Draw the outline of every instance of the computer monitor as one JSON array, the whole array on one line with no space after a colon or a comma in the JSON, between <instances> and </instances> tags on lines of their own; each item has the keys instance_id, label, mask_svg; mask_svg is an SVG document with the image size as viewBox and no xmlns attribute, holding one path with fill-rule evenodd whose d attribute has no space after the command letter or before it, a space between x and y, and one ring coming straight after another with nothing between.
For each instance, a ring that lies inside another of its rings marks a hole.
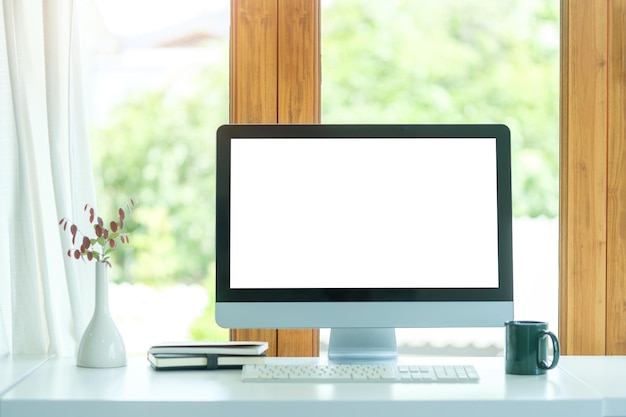
<instances>
[{"instance_id":1,"label":"computer monitor","mask_svg":"<svg viewBox=\"0 0 626 417\"><path fill-rule=\"evenodd\" d=\"M330 328L329 358L334 361L367 360L394 360L396 352L395 328L454 327L500 327L513 317L512 234L510 131L503 125L266 125L224 125L217 130L216 246L216 320L220 326L231 328Z\"/></svg>"}]
</instances>

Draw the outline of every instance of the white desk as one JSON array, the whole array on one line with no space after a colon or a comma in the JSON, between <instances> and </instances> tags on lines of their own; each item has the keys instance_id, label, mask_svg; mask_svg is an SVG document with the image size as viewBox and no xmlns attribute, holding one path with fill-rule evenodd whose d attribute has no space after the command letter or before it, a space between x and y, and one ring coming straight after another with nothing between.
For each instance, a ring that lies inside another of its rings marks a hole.
<instances>
[{"instance_id":1,"label":"white desk","mask_svg":"<svg viewBox=\"0 0 626 417\"><path fill-rule=\"evenodd\" d=\"M43 356L15 356L7 354L5 355L0 355L0 397L12 389L16 385L28 376L49 359Z\"/></svg>"},{"instance_id":2,"label":"white desk","mask_svg":"<svg viewBox=\"0 0 626 417\"><path fill-rule=\"evenodd\" d=\"M603 398L603 416L612 417L626 417L626 356L587 356L585 357L562 357L558 366L580 379L593 389L601 394Z\"/></svg>"},{"instance_id":3,"label":"white desk","mask_svg":"<svg viewBox=\"0 0 626 417\"><path fill-rule=\"evenodd\" d=\"M0 417L56 416L75 417L88 415L94 417L150 415L150 417L175 416L259 415L313 417L341 415L376 416L438 415L443 416L543 416L594 417L602 414L602 396L568 371L558 368L543 376L505 376L503 358L452 358L430 359L429 363L462 363L474 365L481 376L479 384L420 384L382 383L378 384L354 383L321 384L307 383L242 383L239 370L154 372L144 358L130 358L128 367L112 369L92 369L76 368L74 358L53 358L0 398ZM282 361L290 359L278 358L273 360Z\"/></svg>"}]
</instances>

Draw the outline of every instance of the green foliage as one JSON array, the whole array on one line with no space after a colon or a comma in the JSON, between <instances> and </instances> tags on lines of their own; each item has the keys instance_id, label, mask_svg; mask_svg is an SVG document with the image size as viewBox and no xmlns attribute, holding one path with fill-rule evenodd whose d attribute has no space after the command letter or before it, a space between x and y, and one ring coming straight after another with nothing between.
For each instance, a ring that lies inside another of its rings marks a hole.
<instances>
[{"instance_id":1,"label":"green foliage","mask_svg":"<svg viewBox=\"0 0 626 417\"><path fill-rule=\"evenodd\" d=\"M323 60L322 107L324 123L505 123L511 128L513 148L513 195L515 216L556 216L558 211L558 92L559 85L558 44L558 0L442 0L434 2L407 0L368 1L364 0L333 0L322 11L322 54ZM228 331L218 328L214 320L214 264L215 133L217 126L228 121L228 66L225 58L215 66L209 66L195 78L176 83L161 89L134 94L112 111L109 120L92 134L95 175L100 206L114 206L120 195L135 195L141 204L124 228L133 236L133 244L119 251L115 260L121 267L112 269L112 279L156 285L204 282L211 299L204 315L191 327L192 336L197 339L224 340Z\"/></svg>"},{"instance_id":2,"label":"green foliage","mask_svg":"<svg viewBox=\"0 0 626 417\"><path fill-rule=\"evenodd\" d=\"M513 149L513 199L515 216L554 217L558 214L558 96L559 92L558 0L446 0L438 1L388 0L382 2L364 0L332 0L323 9L322 61L323 65L322 116L323 123L505 123L511 128ZM155 90L133 94L115 108L106 122L92 133L93 159L100 207L113 207L120 195L135 195L141 203L134 216L126 221L125 230L133 235L133 244L114 253L119 268L111 269L111 279L155 285L204 282L209 293L209 305L191 329L193 339L226 340L229 332L214 324L215 281L214 270L215 128L228 121L228 80L226 58L189 79Z\"/></svg>"},{"instance_id":3,"label":"green foliage","mask_svg":"<svg viewBox=\"0 0 626 417\"><path fill-rule=\"evenodd\" d=\"M222 63L206 68L188 83L193 87L181 92L178 85L154 91L147 91L135 94L113 109L105 126L98 128L92 136L95 174L100 202L107 206L121 195L134 194L142 204L127 226L134 239L132 247L120 253L121 268L114 268L112 278L117 281L129 281L157 285L203 281L214 258L215 132L218 126L228 121L228 81L227 68Z\"/></svg>"},{"instance_id":4,"label":"green foliage","mask_svg":"<svg viewBox=\"0 0 626 417\"><path fill-rule=\"evenodd\" d=\"M513 185L514 215L555 217L558 213L558 123L559 65L558 42L558 0L515 0L503 2L498 0L445 0L434 2L403 0L386 0L383 6L380 2L357 0L336 0L323 10L322 23L323 82L322 87L322 122L327 123L505 123L511 128L513 149Z\"/></svg>"}]
</instances>

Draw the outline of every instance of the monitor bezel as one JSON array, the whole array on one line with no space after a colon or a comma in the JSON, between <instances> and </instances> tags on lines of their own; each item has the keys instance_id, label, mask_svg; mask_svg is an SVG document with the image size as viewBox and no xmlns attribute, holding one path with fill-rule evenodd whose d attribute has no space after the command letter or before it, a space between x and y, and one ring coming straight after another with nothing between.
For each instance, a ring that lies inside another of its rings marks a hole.
<instances>
[{"instance_id":1,"label":"monitor bezel","mask_svg":"<svg viewBox=\"0 0 626 417\"><path fill-rule=\"evenodd\" d=\"M309 302L313 303L356 302L513 302L512 227L510 130L505 125L499 124L430 124L362 125L288 124L232 124L220 126L217 133L216 201L216 302L221 303L276 303ZM326 138L495 138L496 144L499 267L498 288L369 288L365 289L337 288L230 289L230 145L233 138Z\"/></svg>"}]
</instances>

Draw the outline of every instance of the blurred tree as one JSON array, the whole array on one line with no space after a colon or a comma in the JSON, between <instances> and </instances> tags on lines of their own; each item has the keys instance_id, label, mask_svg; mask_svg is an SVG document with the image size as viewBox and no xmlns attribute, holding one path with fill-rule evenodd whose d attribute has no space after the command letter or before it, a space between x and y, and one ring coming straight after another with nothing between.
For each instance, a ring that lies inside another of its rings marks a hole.
<instances>
[{"instance_id":1,"label":"blurred tree","mask_svg":"<svg viewBox=\"0 0 626 417\"><path fill-rule=\"evenodd\" d=\"M228 80L222 65L206 68L191 81L192 89L182 92L171 87L134 94L112 111L106 125L96 130L93 135L94 171L95 169L100 207L115 207L119 199L130 195L137 197L138 205L129 221L132 243L116 260L122 267L111 270L114 280L159 284L200 282L208 277L208 269L214 260L215 134L217 126L228 121Z\"/></svg>"},{"instance_id":2,"label":"blurred tree","mask_svg":"<svg viewBox=\"0 0 626 417\"><path fill-rule=\"evenodd\" d=\"M514 215L556 217L558 211L558 105L559 83L558 0L482 0L442 0L435 2L407 0L387 0L383 3L365 0L332 0L322 10L322 53L323 57L322 118L323 123L505 123L511 128L513 149L513 189ZM210 303L203 317L198 319L192 330L195 338L222 339L228 335L215 326L213 307L215 129L228 120L228 75L222 64L206 69L195 78L184 82L186 89L181 90L178 84L132 95L112 111L108 121L94 130L92 149L99 207L117 207L129 196L137 197L138 204L128 224L132 242L114 261L120 266L111 271L114 280L160 285L204 282L210 295Z\"/></svg>"},{"instance_id":3,"label":"blurred tree","mask_svg":"<svg viewBox=\"0 0 626 417\"><path fill-rule=\"evenodd\" d=\"M382 6L380 2L360 0L335 0L323 9L322 26L323 83L322 88L322 122L330 123L506 123L512 131L514 213L516 217L556 216L558 212L558 121L559 101L558 0L515 0L504 2L497 0L443 0L435 2L404 0L387 0Z\"/></svg>"}]
</instances>

